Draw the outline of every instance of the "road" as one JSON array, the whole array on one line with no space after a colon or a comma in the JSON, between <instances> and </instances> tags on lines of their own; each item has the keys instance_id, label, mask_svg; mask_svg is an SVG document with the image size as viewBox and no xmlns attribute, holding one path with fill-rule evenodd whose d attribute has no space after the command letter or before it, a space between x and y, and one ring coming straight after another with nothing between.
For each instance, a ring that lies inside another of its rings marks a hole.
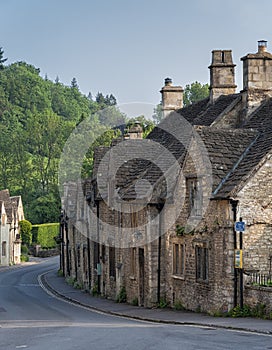
<instances>
[{"instance_id":1,"label":"road","mask_svg":"<svg viewBox=\"0 0 272 350\"><path fill-rule=\"evenodd\" d=\"M167 350L177 349L181 350L228 349L251 350L258 349L263 350L272 348L272 336L205 327L187 326L164 324L156 324L117 317L94 312L68 303L46 293L39 284L38 276L51 269L57 269L57 259L53 258L39 264L12 269L0 270L0 350L20 349L43 350L70 350L78 349L103 350L114 349L123 350L127 349L136 350L146 349Z\"/></svg>"}]
</instances>

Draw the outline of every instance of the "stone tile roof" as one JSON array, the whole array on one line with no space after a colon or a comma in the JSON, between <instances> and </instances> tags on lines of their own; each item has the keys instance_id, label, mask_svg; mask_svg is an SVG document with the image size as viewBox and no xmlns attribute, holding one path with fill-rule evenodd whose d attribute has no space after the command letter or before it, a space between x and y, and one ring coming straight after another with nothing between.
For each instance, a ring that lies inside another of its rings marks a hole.
<instances>
[{"instance_id":1,"label":"stone tile roof","mask_svg":"<svg viewBox=\"0 0 272 350\"><path fill-rule=\"evenodd\" d=\"M5 209L7 216L7 222L10 223L13 221L14 214L14 210L12 202L10 199L10 194L8 189L5 189L0 191L0 201L1 199L4 203Z\"/></svg>"},{"instance_id":2,"label":"stone tile roof","mask_svg":"<svg viewBox=\"0 0 272 350\"><path fill-rule=\"evenodd\" d=\"M4 203L5 209L7 216L7 222L10 223L14 220L14 216L17 211L19 204L21 196L13 196L11 197L8 189L6 189L0 191L0 201L2 201Z\"/></svg>"},{"instance_id":3,"label":"stone tile roof","mask_svg":"<svg viewBox=\"0 0 272 350\"><path fill-rule=\"evenodd\" d=\"M147 155L144 151L142 156L137 156L135 150L139 145L135 148L131 145L122 150L121 146L115 155L106 147L100 147L95 155L94 173L100 183L99 189L101 197L106 198L108 194L109 183L112 182L116 194L124 200L128 200L146 196L150 190L150 186L153 186L153 192L159 197L165 195L166 189L164 172L166 168L171 168L173 164L169 159L170 155L182 165L193 134L193 125L199 125L197 132L203 141L208 152L213 174L213 189L215 198L229 197L252 173L266 154L272 149L272 99L265 101L239 129L224 129L212 128L211 124L232 104L238 103L241 99L241 93L219 97L214 104L210 104L208 99L203 100L171 114L158 125L148 136L146 141L157 145L155 150L151 147ZM114 164L116 155L120 162L120 166L116 168ZM101 167L101 159L105 160ZM174 185L174 177L171 184ZM112 172L114 167L116 171Z\"/></svg>"},{"instance_id":4,"label":"stone tile roof","mask_svg":"<svg viewBox=\"0 0 272 350\"><path fill-rule=\"evenodd\" d=\"M197 116L193 121L194 126L195 125L200 125L209 126L219 117L221 113L235 101L239 102L240 98L240 94L233 94L231 95L223 95L218 98L215 102L214 104L208 106L208 108Z\"/></svg>"},{"instance_id":5,"label":"stone tile roof","mask_svg":"<svg viewBox=\"0 0 272 350\"><path fill-rule=\"evenodd\" d=\"M215 190L221 182L233 168L234 166L239 160L242 154L246 151L249 146L256 138L258 133L254 130L232 129L214 129L205 127L199 131L200 136L204 143L207 150L210 162L211 162L213 179L213 189Z\"/></svg>"},{"instance_id":6,"label":"stone tile roof","mask_svg":"<svg viewBox=\"0 0 272 350\"><path fill-rule=\"evenodd\" d=\"M269 99L260 106L244 124L243 128L248 130L253 129L258 130L259 134L255 141L251 145L238 164L235 164L233 169L215 193L215 197L229 197L234 196L241 187L258 168L259 165L266 156L272 149L272 125L271 121L272 113L271 111L272 107L272 99Z\"/></svg>"}]
</instances>

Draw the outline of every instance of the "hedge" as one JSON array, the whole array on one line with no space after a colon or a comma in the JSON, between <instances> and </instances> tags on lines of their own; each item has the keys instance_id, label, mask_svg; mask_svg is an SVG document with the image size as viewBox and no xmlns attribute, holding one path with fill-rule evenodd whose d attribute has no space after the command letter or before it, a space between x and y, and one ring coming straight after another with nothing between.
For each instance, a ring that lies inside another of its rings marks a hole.
<instances>
[{"instance_id":1,"label":"hedge","mask_svg":"<svg viewBox=\"0 0 272 350\"><path fill-rule=\"evenodd\" d=\"M54 248L58 245L57 244L54 238L58 236L59 234L59 223L48 223L50 224L46 224L32 225L32 242L35 244L39 244L43 248Z\"/></svg>"}]
</instances>

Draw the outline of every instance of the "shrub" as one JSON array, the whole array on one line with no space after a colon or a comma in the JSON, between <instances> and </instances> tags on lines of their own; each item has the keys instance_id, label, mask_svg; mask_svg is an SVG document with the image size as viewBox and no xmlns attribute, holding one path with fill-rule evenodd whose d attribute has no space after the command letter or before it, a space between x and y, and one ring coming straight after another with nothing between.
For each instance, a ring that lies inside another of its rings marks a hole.
<instances>
[{"instance_id":1,"label":"shrub","mask_svg":"<svg viewBox=\"0 0 272 350\"><path fill-rule=\"evenodd\" d=\"M159 303L157 305L158 308L164 308L168 307L169 304L168 303L166 300L167 299L161 298Z\"/></svg>"},{"instance_id":2,"label":"shrub","mask_svg":"<svg viewBox=\"0 0 272 350\"><path fill-rule=\"evenodd\" d=\"M127 299L127 296L125 287L122 287L117 297L117 300L115 300L119 303L125 303Z\"/></svg>"},{"instance_id":3,"label":"shrub","mask_svg":"<svg viewBox=\"0 0 272 350\"><path fill-rule=\"evenodd\" d=\"M33 225L32 227L33 243L39 244L43 248L48 248L46 249L55 248L57 245L55 238L59 235L59 223L51 223L47 224Z\"/></svg>"},{"instance_id":4,"label":"shrub","mask_svg":"<svg viewBox=\"0 0 272 350\"><path fill-rule=\"evenodd\" d=\"M29 260L29 256L24 254L22 254L21 257L21 262L28 262Z\"/></svg>"},{"instance_id":5,"label":"shrub","mask_svg":"<svg viewBox=\"0 0 272 350\"><path fill-rule=\"evenodd\" d=\"M21 245L21 254L24 255L28 255L29 251L27 246L25 245Z\"/></svg>"},{"instance_id":6,"label":"shrub","mask_svg":"<svg viewBox=\"0 0 272 350\"><path fill-rule=\"evenodd\" d=\"M185 310L184 306L182 305L181 301L177 300L178 301L175 301L174 305L174 309L177 310Z\"/></svg>"},{"instance_id":7,"label":"shrub","mask_svg":"<svg viewBox=\"0 0 272 350\"><path fill-rule=\"evenodd\" d=\"M237 317L250 317L252 314L250 307L248 305L244 305L242 309L239 305L235 307L228 312L228 316L236 318Z\"/></svg>"},{"instance_id":8,"label":"shrub","mask_svg":"<svg viewBox=\"0 0 272 350\"><path fill-rule=\"evenodd\" d=\"M32 224L27 220L21 220L19 223L20 228L20 232L23 244L27 245L27 246L31 245L32 241L32 234L31 232L32 228Z\"/></svg>"},{"instance_id":9,"label":"shrub","mask_svg":"<svg viewBox=\"0 0 272 350\"><path fill-rule=\"evenodd\" d=\"M133 299L131 303L133 306L138 306L138 297L137 297L133 298Z\"/></svg>"},{"instance_id":10,"label":"shrub","mask_svg":"<svg viewBox=\"0 0 272 350\"><path fill-rule=\"evenodd\" d=\"M98 296L99 295L98 288L98 283L95 283L93 287L91 292L92 294L92 296Z\"/></svg>"}]
</instances>

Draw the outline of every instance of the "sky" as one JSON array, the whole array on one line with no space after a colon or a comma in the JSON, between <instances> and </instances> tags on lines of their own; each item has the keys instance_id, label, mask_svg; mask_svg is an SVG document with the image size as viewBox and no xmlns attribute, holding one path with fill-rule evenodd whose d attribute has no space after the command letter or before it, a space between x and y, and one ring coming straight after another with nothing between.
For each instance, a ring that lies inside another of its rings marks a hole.
<instances>
[{"instance_id":1,"label":"sky","mask_svg":"<svg viewBox=\"0 0 272 350\"><path fill-rule=\"evenodd\" d=\"M185 86L195 81L209 83L209 66L211 62L211 50L216 49L231 49L236 67L236 77L237 91L242 90L242 66L240 58L249 53L257 52L257 40L268 39L268 51L272 51L272 30L271 22L272 0L192 0L188 1L178 0L7 0L0 0L1 10L0 32L1 36L0 45L8 59L7 64L19 61L25 61L40 69L43 77L47 75L49 79L54 80L58 77L63 84L70 85L72 78L76 78L81 91L87 95L90 91L94 97L98 91L104 94L112 94L117 98L118 104L130 104L134 102L155 105L160 102L160 91L166 77L171 77L174 85Z\"/></svg>"}]
</instances>

